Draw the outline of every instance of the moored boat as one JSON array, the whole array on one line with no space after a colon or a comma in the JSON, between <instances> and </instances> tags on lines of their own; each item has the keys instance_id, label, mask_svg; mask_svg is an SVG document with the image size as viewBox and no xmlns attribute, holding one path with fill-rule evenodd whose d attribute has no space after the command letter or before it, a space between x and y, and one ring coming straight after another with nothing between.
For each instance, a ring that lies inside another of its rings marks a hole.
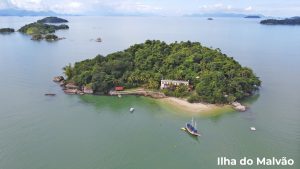
<instances>
[{"instance_id":1,"label":"moored boat","mask_svg":"<svg viewBox=\"0 0 300 169\"><path fill-rule=\"evenodd\" d=\"M57 94L51 93L47 93L43 95L47 96L55 96Z\"/></svg>"},{"instance_id":2,"label":"moored boat","mask_svg":"<svg viewBox=\"0 0 300 169\"><path fill-rule=\"evenodd\" d=\"M186 123L186 126L185 127L186 131L190 133L191 135L196 136L201 136L201 135L198 131L196 127L196 122L193 122L193 118L191 123Z\"/></svg>"}]
</instances>

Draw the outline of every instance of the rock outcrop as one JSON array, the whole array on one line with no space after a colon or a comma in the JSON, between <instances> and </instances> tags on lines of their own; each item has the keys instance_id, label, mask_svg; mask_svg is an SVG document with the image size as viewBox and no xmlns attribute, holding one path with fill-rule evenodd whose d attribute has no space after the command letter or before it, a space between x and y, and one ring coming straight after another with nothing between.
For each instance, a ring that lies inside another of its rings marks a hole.
<instances>
[{"instance_id":1,"label":"rock outcrop","mask_svg":"<svg viewBox=\"0 0 300 169\"><path fill-rule=\"evenodd\" d=\"M79 89L79 85L78 87L75 83L67 83L65 86L66 89Z\"/></svg>"},{"instance_id":2,"label":"rock outcrop","mask_svg":"<svg viewBox=\"0 0 300 169\"><path fill-rule=\"evenodd\" d=\"M97 42L102 42L102 39L100 37L95 40Z\"/></svg>"},{"instance_id":3,"label":"rock outcrop","mask_svg":"<svg viewBox=\"0 0 300 169\"><path fill-rule=\"evenodd\" d=\"M55 82L59 82L64 81L64 77L62 76L57 76L53 78L54 83Z\"/></svg>"},{"instance_id":4,"label":"rock outcrop","mask_svg":"<svg viewBox=\"0 0 300 169\"><path fill-rule=\"evenodd\" d=\"M64 93L69 94L76 94L80 95L89 94L93 94L93 92L92 88L85 86L80 91L80 87L74 83L70 82L67 83L64 78L63 76L57 76L53 78L53 81L59 84L63 89Z\"/></svg>"},{"instance_id":5,"label":"rock outcrop","mask_svg":"<svg viewBox=\"0 0 300 169\"><path fill-rule=\"evenodd\" d=\"M93 94L94 93L92 88L87 86L84 86L83 89L83 93L88 94Z\"/></svg>"},{"instance_id":6,"label":"rock outcrop","mask_svg":"<svg viewBox=\"0 0 300 169\"><path fill-rule=\"evenodd\" d=\"M238 102L233 102L232 105L235 110L242 112L246 111L246 106L245 106Z\"/></svg>"}]
</instances>

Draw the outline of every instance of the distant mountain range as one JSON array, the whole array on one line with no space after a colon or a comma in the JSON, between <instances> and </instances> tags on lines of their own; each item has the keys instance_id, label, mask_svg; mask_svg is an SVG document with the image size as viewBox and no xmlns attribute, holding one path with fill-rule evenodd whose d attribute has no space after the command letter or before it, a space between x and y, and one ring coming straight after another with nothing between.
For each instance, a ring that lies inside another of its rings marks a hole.
<instances>
[{"instance_id":1,"label":"distant mountain range","mask_svg":"<svg viewBox=\"0 0 300 169\"><path fill-rule=\"evenodd\" d=\"M207 13L199 14L195 13L197 14L183 15L186 17L241 17L243 18L248 16L250 15L245 14L235 13ZM263 15L257 14L252 14L251 16L255 16L264 17Z\"/></svg>"},{"instance_id":2,"label":"distant mountain range","mask_svg":"<svg viewBox=\"0 0 300 169\"><path fill-rule=\"evenodd\" d=\"M0 9L0 16L53 16L66 15L64 14L59 14L52 11L34 11L24 10L12 8L8 9Z\"/></svg>"},{"instance_id":3,"label":"distant mountain range","mask_svg":"<svg viewBox=\"0 0 300 169\"><path fill-rule=\"evenodd\" d=\"M64 14L58 13L51 11L34 11L26 10L15 8L12 8L8 9L0 9L0 16L56 16L69 15L73 16L75 15L68 14ZM241 17L246 17L251 15L236 13L223 13L219 12L221 13L201 13L203 14L197 13L193 14L183 15L185 17ZM159 15L158 15L150 13L142 13L136 12L138 13L101 13L103 14L95 13L91 13L87 15L113 16L161 16ZM255 16L264 17L263 15L257 14L253 14L250 16Z\"/></svg>"}]
</instances>

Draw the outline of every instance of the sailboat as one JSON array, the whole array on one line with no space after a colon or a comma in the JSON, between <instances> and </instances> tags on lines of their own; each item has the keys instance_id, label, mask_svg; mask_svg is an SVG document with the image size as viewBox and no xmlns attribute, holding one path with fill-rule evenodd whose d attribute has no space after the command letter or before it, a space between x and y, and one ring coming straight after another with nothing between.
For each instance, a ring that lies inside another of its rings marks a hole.
<instances>
[{"instance_id":1,"label":"sailboat","mask_svg":"<svg viewBox=\"0 0 300 169\"><path fill-rule=\"evenodd\" d=\"M185 130L186 128L186 132L187 130L191 135L196 136L201 136L201 135L198 131L196 127L196 122L194 122L193 117L191 123L186 123Z\"/></svg>"}]
</instances>

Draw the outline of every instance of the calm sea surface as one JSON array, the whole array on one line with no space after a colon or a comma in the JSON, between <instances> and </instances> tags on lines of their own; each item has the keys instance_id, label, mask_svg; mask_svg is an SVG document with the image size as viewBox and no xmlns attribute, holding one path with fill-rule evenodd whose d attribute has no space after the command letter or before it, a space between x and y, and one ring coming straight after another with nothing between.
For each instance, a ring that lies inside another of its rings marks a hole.
<instances>
[{"instance_id":1,"label":"calm sea surface","mask_svg":"<svg viewBox=\"0 0 300 169\"><path fill-rule=\"evenodd\" d=\"M265 26L258 24L259 20L253 19L239 19L217 18L211 22L203 18L140 17L66 17L70 22L68 31L57 31L58 35L67 39L52 43L31 41L30 37L17 33L9 35L0 35L0 169L7 169L155 169L211 169L224 168L217 165L217 157L224 156L231 158L282 157L293 158L296 164L291 167L270 167L274 168L299 168L300 150L300 30L300 26ZM63 94L59 86L52 82L53 76L61 74L63 66L101 54L106 55L126 48L133 44L143 42L147 39L157 39L169 42L190 40L199 42L208 47L219 48L228 55L233 57L245 66L251 67L264 83L259 94L245 101L252 106L247 112L241 113L234 112L208 117L194 117L203 136L197 140L179 129L192 117L183 113L175 113L159 105L153 100L141 97L124 97L120 99L116 97L84 96L72 96ZM0 27L11 27L18 29L23 25L35 21L41 17L0 17ZM261 166L236 166L232 168L264 168ZM44 97L45 92L57 93L56 97ZM256 132L249 132L251 125L257 128ZM104 41L100 43L92 41L99 37ZM129 107L135 107L135 113L129 113Z\"/></svg>"}]
</instances>

